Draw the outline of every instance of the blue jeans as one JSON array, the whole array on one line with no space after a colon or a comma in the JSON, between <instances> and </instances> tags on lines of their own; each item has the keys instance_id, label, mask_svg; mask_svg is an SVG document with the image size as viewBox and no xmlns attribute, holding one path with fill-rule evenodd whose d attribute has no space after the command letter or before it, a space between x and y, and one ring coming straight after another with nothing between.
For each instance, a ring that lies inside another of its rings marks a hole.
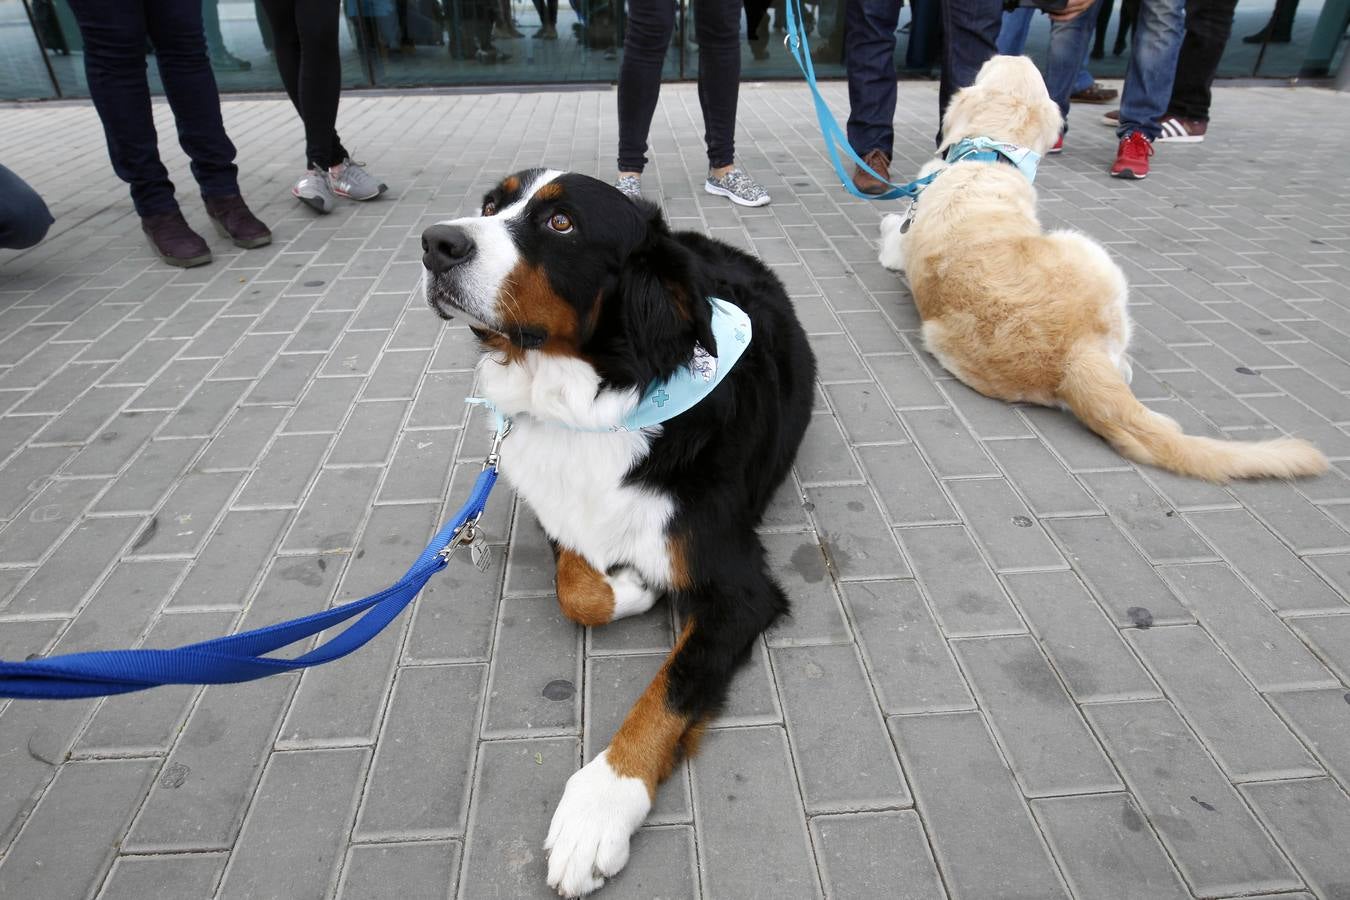
<instances>
[{"instance_id":1,"label":"blue jeans","mask_svg":"<svg viewBox=\"0 0 1350 900\"><path fill-rule=\"evenodd\" d=\"M847 123L847 134L850 145L860 157L875 149L881 149L888 157L892 157L894 136L893 125L897 93L897 81L895 65L896 33L902 0L845 0L845 23L844 56L849 90L850 114Z\"/></svg>"},{"instance_id":2,"label":"blue jeans","mask_svg":"<svg viewBox=\"0 0 1350 900\"><path fill-rule=\"evenodd\" d=\"M961 88L972 84L982 65L998 52L997 43L1002 22L1002 0L942 0L943 52L939 97L939 111L941 119L952 96Z\"/></svg>"},{"instance_id":3,"label":"blue jeans","mask_svg":"<svg viewBox=\"0 0 1350 900\"><path fill-rule=\"evenodd\" d=\"M1135 131L1140 131L1152 142L1160 133L1160 120L1165 113L1171 95L1177 60L1184 32L1184 0L1141 0L1121 101L1120 118L1117 136L1122 139ZM1063 26L1066 58L1079 58L1089 51L1096 18L1095 6ZM1047 87L1057 101L1065 83L1047 72ZM1061 103L1061 109L1067 111L1067 100Z\"/></svg>"},{"instance_id":4,"label":"blue jeans","mask_svg":"<svg viewBox=\"0 0 1350 900\"><path fill-rule=\"evenodd\" d=\"M1088 68L1090 47L1086 49L1075 68L1071 61L1060 58L1065 47L1070 45L1062 40L1064 25L1052 21L1048 53L1046 80L1048 85L1050 70L1067 65L1074 68L1076 74L1071 86L1071 94L1091 88L1095 81ZM1031 7L1020 7L1004 13L997 45L1000 55L1023 55L1035 9ZM1067 114L1069 100L1054 97L1060 104L1062 113ZM1091 15L1090 11L1083 15Z\"/></svg>"},{"instance_id":5,"label":"blue jeans","mask_svg":"<svg viewBox=\"0 0 1350 900\"><path fill-rule=\"evenodd\" d=\"M54 220L41 197L25 182L9 169L0 164L0 249L24 249L34 246L43 239Z\"/></svg>"}]
</instances>

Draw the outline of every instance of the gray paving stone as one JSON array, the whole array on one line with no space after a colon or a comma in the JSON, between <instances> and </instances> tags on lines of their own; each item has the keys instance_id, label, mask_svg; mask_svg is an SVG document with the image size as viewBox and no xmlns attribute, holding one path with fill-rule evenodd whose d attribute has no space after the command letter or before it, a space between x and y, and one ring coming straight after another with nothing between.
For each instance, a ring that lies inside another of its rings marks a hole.
<instances>
[{"instance_id":1,"label":"gray paving stone","mask_svg":"<svg viewBox=\"0 0 1350 900\"><path fill-rule=\"evenodd\" d=\"M185 346L180 354L181 358L221 358L228 353L252 326L255 320L248 316L220 316L212 321Z\"/></svg>"},{"instance_id":2,"label":"gray paving stone","mask_svg":"<svg viewBox=\"0 0 1350 900\"><path fill-rule=\"evenodd\" d=\"M1331 775L1337 779L1343 787L1350 789L1350 692L1340 685L1330 689L1268 694L1267 698L1294 731L1313 752Z\"/></svg>"},{"instance_id":3,"label":"gray paving stone","mask_svg":"<svg viewBox=\"0 0 1350 900\"><path fill-rule=\"evenodd\" d=\"M170 418L161 431L159 437L209 437L213 435L238 404L247 385L237 381L221 381L203 383Z\"/></svg>"},{"instance_id":4,"label":"gray paving stone","mask_svg":"<svg viewBox=\"0 0 1350 900\"><path fill-rule=\"evenodd\" d=\"M122 856L118 858L101 891L97 896L98 900L175 900L182 897L208 897L213 895L228 857L222 853L203 853L154 856Z\"/></svg>"},{"instance_id":5,"label":"gray paving stone","mask_svg":"<svg viewBox=\"0 0 1350 900\"><path fill-rule=\"evenodd\" d=\"M974 703L940 630L913 581L851 582L843 586L844 601L856 630L865 661L884 714L927 712L974 708Z\"/></svg>"},{"instance_id":6,"label":"gray paving stone","mask_svg":"<svg viewBox=\"0 0 1350 900\"><path fill-rule=\"evenodd\" d=\"M1131 631L1127 636L1180 712L1195 729L1211 753L1234 781L1297 777L1319 774L1319 768L1299 742L1280 724L1276 716L1200 627L1190 626Z\"/></svg>"},{"instance_id":7,"label":"gray paving stone","mask_svg":"<svg viewBox=\"0 0 1350 900\"><path fill-rule=\"evenodd\" d=\"M37 564L53 544L78 522L82 513L107 484L106 479L54 481L47 483L26 507L0 531L0 563L23 564Z\"/></svg>"},{"instance_id":8,"label":"gray paving stone","mask_svg":"<svg viewBox=\"0 0 1350 900\"><path fill-rule=\"evenodd\" d=\"M814 334L810 341L818 359L818 378L822 384L851 381L869 381L872 377L863 365L860 357L847 336L841 333L835 334Z\"/></svg>"},{"instance_id":9,"label":"gray paving stone","mask_svg":"<svg viewBox=\"0 0 1350 900\"><path fill-rule=\"evenodd\" d=\"M198 461L197 468L208 471L219 469L252 469L279 426L287 411L285 407L243 407L236 410L227 423L214 438Z\"/></svg>"},{"instance_id":10,"label":"gray paving stone","mask_svg":"<svg viewBox=\"0 0 1350 900\"><path fill-rule=\"evenodd\" d=\"M366 375L371 372L388 337L387 333L381 331L345 333L321 371L324 376L352 374Z\"/></svg>"},{"instance_id":11,"label":"gray paving stone","mask_svg":"<svg viewBox=\"0 0 1350 900\"><path fill-rule=\"evenodd\" d=\"M398 671L354 834L357 840L424 839L463 835L476 744L478 715L486 676L484 665L408 667Z\"/></svg>"},{"instance_id":12,"label":"gray paving stone","mask_svg":"<svg viewBox=\"0 0 1350 900\"><path fill-rule=\"evenodd\" d=\"M74 615L88 594L114 564L132 537L142 525L141 518L114 518L110 519L85 519L74 529L53 554L11 597L3 611L12 614L55 614Z\"/></svg>"},{"instance_id":13,"label":"gray paving stone","mask_svg":"<svg viewBox=\"0 0 1350 900\"><path fill-rule=\"evenodd\" d=\"M946 896L919 817L913 810L843 815L817 816L810 820L827 898L898 898L902 900L941 900Z\"/></svg>"},{"instance_id":14,"label":"gray paving stone","mask_svg":"<svg viewBox=\"0 0 1350 900\"><path fill-rule=\"evenodd\" d=\"M94 387L85 393L62 413L55 418L33 437L34 443L86 444L114 414L130 399L135 389L126 387Z\"/></svg>"},{"instance_id":15,"label":"gray paving stone","mask_svg":"<svg viewBox=\"0 0 1350 900\"><path fill-rule=\"evenodd\" d=\"M241 472L188 474L163 503L158 512L141 530L129 551L129 555L171 555L196 553L212 534L212 527L244 478Z\"/></svg>"},{"instance_id":16,"label":"gray paving stone","mask_svg":"<svg viewBox=\"0 0 1350 900\"><path fill-rule=\"evenodd\" d=\"M466 558L456 558L424 587L415 602L411 627L405 644L404 661L410 663L437 663L487 660L495 631L505 556L505 545L492 545L492 561L487 573L479 573Z\"/></svg>"},{"instance_id":17,"label":"gray paving stone","mask_svg":"<svg viewBox=\"0 0 1350 900\"><path fill-rule=\"evenodd\" d=\"M111 476L117 474L167 418L163 413L144 413L131 411L118 414L109 421L88 441L86 445L65 469L65 474L72 476Z\"/></svg>"},{"instance_id":18,"label":"gray paving stone","mask_svg":"<svg viewBox=\"0 0 1350 900\"><path fill-rule=\"evenodd\" d=\"M363 382L361 377L335 378L321 377L312 382L284 427L285 433L326 432L337 432Z\"/></svg>"},{"instance_id":19,"label":"gray paving stone","mask_svg":"<svg viewBox=\"0 0 1350 900\"><path fill-rule=\"evenodd\" d=\"M771 656L806 808L812 814L905 806L912 803L859 657L851 645L775 649Z\"/></svg>"},{"instance_id":20,"label":"gray paving stone","mask_svg":"<svg viewBox=\"0 0 1350 900\"><path fill-rule=\"evenodd\" d=\"M429 358L429 352L424 350L408 351L388 351L382 354L362 393L362 398L367 400L382 399L412 399Z\"/></svg>"},{"instance_id":21,"label":"gray paving stone","mask_svg":"<svg viewBox=\"0 0 1350 900\"><path fill-rule=\"evenodd\" d=\"M455 448L460 440L460 429L435 429L429 430L405 431L397 437L393 457L386 468L386 473L378 498L378 502L397 502L440 499L447 496L446 488L451 474Z\"/></svg>"},{"instance_id":22,"label":"gray paving stone","mask_svg":"<svg viewBox=\"0 0 1350 900\"><path fill-rule=\"evenodd\" d=\"M997 571L1006 572L1065 567L1063 558L1025 506L1003 479L949 481L948 487L956 504Z\"/></svg>"},{"instance_id":23,"label":"gray paving stone","mask_svg":"<svg viewBox=\"0 0 1350 900\"><path fill-rule=\"evenodd\" d=\"M1089 732L1075 706L1038 649L1036 641L1027 635L953 641L953 648L992 727L1011 762L1013 772L1027 797L1107 791L1121 787L1114 771Z\"/></svg>"},{"instance_id":24,"label":"gray paving stone","mask_svg":"<svg viewBox=\"0 0 1350 900\"><path fill-rule=\"evenodd\" d=\"M1309 886L1324 897L1334 898L1350 896L1350 859L1345 854L1343 837L1350 828L1350 800L1343 789L1329 779L1318 779L1245 785L1241 789L1292 861Z\"/></svg>"},{"instance_id":25,"label":"gray paving stone","mask_svg":"<svg viewBox=\"0 0 1350 900\"><path fill-rule=\"evenodd\" d=\"M554 593L555 567L553 556L542 528L533 514L522 501L511 529L510 544L507 555L507 575L504 596L523 595L529 596L550 595Z\"/></svg>"},{"instance_id":26,"label":"gray paving stone","mask_svg":"<svg viewBox=\"0 0 1350 900\"><path fill-rule=\"evenodd\" d=\"M768 633L770 646L782 646L849 642L852 637L829 573L823 549L812 533L780 533L764 535L762 539L767 551L770 570L788 594L791 604L789 615L779 620ZM609 629L593 631L593 637Z\"/></svg>"},{"instance_id":27,"label":"gray paving stone","mask_svg":"<svg viewBox=\"0 0 1350 900\"><path fill-rule=\"evenodd\" d=\"M758 898L815 898L822 894L812 857L805 819L793 777L786 737L781 728L771 727L715 729L706 736L692 766L700 867L707 896ZM746 821L774 822L774 841L748 856L741 846Z\"/></svg>"},{"instance_id":28,"label":"gray paving stone","mask_svg":"<svg viewBox=\"0 0 1350 900\"><path fill-rule=\"evenodd\" d=\"M947 405L946 399L927 376L924 370L912 355L887 354L867 357L867 363L892 406L901 410L919 408L941 408Z\"/></svg>"},{"instance_id":29,"label":"gray paving stone","mask_svg":"<svg viewBox=\"0 0 1350 900\"><path fill-rule=\"evenodd\" d=\"M939 868L943 872L950 897L1068 897L1025 804L978 713L953 713L937 715L891 717L889 724L914 792L917 808L927 826Z\"/></svg>"},{"instance_id":30,"label":"gray paving stone","mask_svg":"<svg viewBox=\"0 0 1350 900\"><path fill-rule=\"evenodd\" d=\"M1278 617L1226 566L1216 563L1191 566L1163 567L1158 570L1197 617L1200 623L1260 691L1295 690L1336 685L1336 679L1308 650Z\"/></svg>"},{"instance_id":31,"label":"gray paving stone","mask_svg":"<svg viewBox=\"0 0 1350 900\"><path fill-rule=\"evenodd\" d=\"M260 896L282 896L290 898L327 898L335 886L362 775L369 763L369 751L361 749L294 751L272 755L220 887L220 898L252 898Z\"/></svg>"},{"instance_id":32,"label":"gray paving stone","mask_svg":"<svg viewBox=\"0 0 1350 900\"><path fill-rule=\"evenodd\" d=\"M327 460L329 465L384 464L400 430L407 407L406 401L379 401L356 403Z\"/></svg>"},{"instance_id":33,"label":"gray paving stone","mask_svg":"<svg viewBox=\"0 0 1350 900\"><path fill-rule=\"evenodd\" d=\"M116 480L95 506L93 511L99 513L151 512L206 443L198 439L152 441Z\"/></svg>"},{"instance_id":34,"label":"gray paving stone","mask_svg":"<svg viewBox=\"0 0 1350 900\"><path fill-rule=\"evenodd\" d=\"M1039 439L990 441L984 445L1002 467L1036 517L1075 515L1097 515L1100 511L1098 504L1061 465Z\"/></svg>"},{"instance_id":35,"label":"gray paving stone","mask_svg":"<svg viewBox=\"0 0 1350 900\"><path fill-rule=\"evenodd\" d=\"M854 444L904 441L907 436L896 415L878 386L873 383L845 383L825 386L824 390L834 414L850 442Z\"/></svg>"},{"instance_id":36,"label":"gray paving stone","mask_svg":"<svg viewBox=\"0 0 1350 900\"><path fill-rule=\"evenodd\" d=\"M1245 578L1272 608L1281 613L1344 611L1348 608L1345 599L1338 596L1264 526L1245 510L1225 510L1208 512L1188 513L1186 517L1231 566Z\"/></svg>"},{"instance_id":37,"label":"gray paving stone","mask_svg":"<svg viewBox=\"0 0 1350 900\"><path fill-rule=\"evenodd\" d=\"M1336 551L1350 549L1350 534L1300 494L1292 482L1268 480L1234 484L1231 489L1236 497L1285 543L1297 553Z\"/></svg>"},{"instance_id":38,"label":"gray paving stone","mask_svg":"<svg viewBox=\"0 0 1350 900\"><path fill-rule=\"evenodd\" d=\"M1019 411L1046 443L1064 462L1071 471L1080 471L1085 469L1122 468L1128 467L1129 463L1118 454L1104 441L1067 413L1040 407L1026 407Z\"/></svg>"},{"instance_id":39,"label":"gray paving stone","mask_svg":"<svg viewBox=\"0 0 1350 900\"><path fill-rule=\"evenodd\" d=\"M483 728L484 737L578 733L580 725L580 695L575 689L581 679L580 628L562 616L554 597L508 598L502 601ZM574 691L564 700L552 700L544 688L554 681L570 682Z\"/></svg>"},{"instance_id":40,"label":"gray paving stone","mask_svg":"<svg viewBox=\"0 0 1350 900\"><path fill-rule=\"evenodd\" d=\"M19 511L27 502L48 484L51 476L77 452L71 447L28 447L14 455L0 471L4 477L0 481L0 518L9 518Z\"/></svg>"},{"instance_id":41,"label":"gray paving stone","mask_svg":"<svg viewBox=\"0 0 1350 900\"><path fill-rule=\"evenodd\" d=\"M5 774L0 785L0 845L9 845L50 783L94 706L95 701L50 701L13 702L0 712L0 764Z\"/></svg>"},{"instance_id":42,"label":"gray paving stone","mask_svg":"<svg viewBox=\"0 0 1350 900\"><path fill-rule=\"evenodd\" d=\"M950 410L908 410L901 417L906 427L936 473L941 477L997 475L999 471L954 412Z\"/></svg>"},{"instance_id":43,"label":"gray paving stone","mask_svg":"<svg viewBox=\"0 0 1350 900\"><path fill-rule=\"evenodd\" d=\"M1194 622L1193 616L1177 599L1173 593L1108 517L1050 520L1045 525L1062 547L1074 570L1087 584L1118 626L1140 626Z\"/></svg>"},{"instance_id":44,"label":"gray paving stone","mask_svg":"<svg viewBox=\"0 0 1350 900\"><path fill-rule=\"evenodd\" d=\"M913 444L894 444L860 447L857 452L866 473L866 479L880 497L887 520L894 525L912 525L957 522L959 518L943 490Z\"/></svg>"},{"instance_id":45,"label":"gray paving stone","mask_svg":"<svg viewBox=\"0 0 1350 900\"><path fill-rule=\"evenodd\" d=\"M1312 648L1345 683L1350 683L1350 616L1330 616L1326 617L1305 617L1292 620L1290 623Z\"/></svg>"},{"instance_id":46,"label":"gray paving stone","mask_svg":"<svg viewBox=\"0 0 1350 900\"><path fill-rule=\"evenodd\" d=\"M1032 806L1075 897L1085 900L1158 900L1169 898L1188 900L1190 895L1149 825L1128 793L1114 793L1091 796L1040 798L1032 801Z\"/></svg>"},{"instance_id":47,"label":"gray paving stone","mask_svg":"<svg viewBox=\"0 0 1350 900\"><path fill-rule=\"evenodd\" d=\"M864 486L813 487L806 491L807 500L813 505L813 513L827 558L837 578L846 579L870 579L904 577L909 576L909 570L885 524L871 492Z\"/></svg>"},{"instance_id":48,"label":"gray paving stone","mask_svg":"<svg viewBox=\"0 0 1350 900\"><path fill-rule=\"evenodd\" d=\"M586 629L586 656L668 651L674 645L674 632L670 604L659 599L650 610L640 615L627 617L598 628Z\"/></svg>"},{"instance_id":49,"label":"gray paving stone","mask_svg":"<svg viewBox=\"0 0 1350 900\"><path fill-rule=\"evenodd\" d=\"M214 686L206 689L167 759L160 775L122 844L123 851L138 853L231 849L266 761L284 709L294 689L297 678L276 676L241 686Z\"/></svg>"},{"instance_id":50,"label":"gray paving stone","mask_svg":"<svg viewBox=\"0 0 1350 900\"><path fill-rule=\"evenodd\" d=\"M422 379L408 424L409 428L446 427L456 427L461 423L465 409L463 399L471 394L473 377L470 373L428 372Z\"/></svg>"},{"instance_id":51,"label":"gray paving stone","mask_svg":"<svg viewBox=\"0 0 1350 900\"><path fill-rule=\"evenodd\" d=\"M430 841L411 843L356 844L350 848L343 868L342 883L337 897L353 900L382 896L396 896L405 900L443 900L454 895L462 848L458 841Z\"/></svg>"},{"instance_id":52,"label":"gray paving stone","mask_svg":"<svg viewBox=\"0 0 1350 900\"><path fill-rule=\"evenodd\" d=\"M283 435L275 440L256 467L236 499L235 506L294 506L298 503L311 479L316 472L332 438L327 434Z\"/></svg>"},{"instance_id":53,"label":"gray paving stone","mask_svg":"<svg viewBox=\"0 0 1350 900\"><path fill-rule=\"evenodd\" d=\"M901 528L896 532L945 634L952 637L1025 631L1025 627L993 573L975 545L964 526L937 526L925 528Z\"/></svg>"},{"instance_id":54,"label":"gray paving stone","mask_svg":"<svg viewBox=\"0 0 1350 900\"><path fill-rule=\"evenodd\" d=\"M1160 697L1159 690L1121 639L1120 635L1077 577L1071 572L1049 572L1005 576L1004 581L1030 626L1033 633L1063 679L1069 691L1079 703Z\"/></svg>"},{"instance_id":55,"label":"gray paving stone","mask_svg":"<svg viewBox=\"0 0 1350 900\"><path fill-rule=\"evenodd\" d=\"M0 864L0 890L5 896L55 900L86 895L96 888L113 860L118 839L157 768L158 760L142 760L72 762L63 766L25 828Z\"/></svg>"},{"instance_id":56,"label":"gray paving stone","mask_svg":"<svg viewBox=\"0 0 1350 900\"><path fill-rule=\"evenodd\" d=\"M944 378L940 383L943 392L969 425L976 436L983 440L994 438L1014 438L1035 436L1017 411L1018 407L1003 401L987 397L967 387L956 379Z\"/></svg>"},{"instance_id":57,"label":"gray paving stone","mask_svg":"<svg viewBox=\"0 0 1350 900\"><path fill-rule=\"evenodd\" d=\"M15 414L58 414L93 387L108 366L101 364L74 364L58 371L44 384L32 392L11 410Z\"/></svg>"},{"instance_id":58,"label":"gray paving stone","mask_svg":"<svg viewBox=\"0 0 1350 900\"><path fill-rule=\"evenodd\" d=\"M281 546L284 552L313 551L324 552L349 548L354 544L358 528L377 483L380 471L373 468L322 469Z\"/></svg>"},{"instance_id":59,"label":"gray paving stone","mask_svg":"<svg viewBox=\"0 0 1350 900\"><path fill-rule=\"evenodd\" d=\"M1184 562L1215 559L1215 553L1168 504L1135 471L1087 473L1080 476L1112 518L1153 563Z\"/></svg>"},{"instance_id":60,"label":"gray paving stone","mask_svg":"<svg viewBox=\"0 0 1350 900\"><path fill-rule=\"evenodd\" d=\"M294 403L300 396L309 380L324 358L323 354L307 353L280 355L246 395L243 402L251 404Z\"/></svg>"},{"instance_id":61,"label":"gray paving stone","mask_svg":"<svg viewBox=\"0 0 1350 900\"><path fill-rule=\"evenodd\" d=\"M175 410L200 384L216 363L211 360L175 360L167 365L128 405L128 409L145 410Z\"/></svg>"},{"instance_id":62,"label":"gray paving stone","mask_svg":"<svg viewBox=\"0 0 1350 900\"><path fill-rule=\"evenodd\" d=\"M812 416L794 464L803 484L809 486L826 484L855 483L863 480L846 441L833 416L827 413Z\"/></svg>"},{"instance_id":63,"label":"gray paving stone","mask_svg":"<svg viewBox=\"0 0 1350 900\"><path fill-rule=\"evenodd\" d=\"M551 818L566 781L579 765L579 742L577 738L544 739L484 742L478 763L458 895L463 900L492 897L546 900L557 895L546 886L547 858L542 848Z\"/></svg>"},{"instance_id":64,"label":"gray paving stone","mask_svg":"<svg viewBox=\"0 0 1350 900\"><path fill-rule=\"evenodd\" d=\"M627 654L620 656L592 657L587 660L584 706L585 710L583 757L587 763L607 747L634 705L657 674L669 653ZM682 760L667 779L659 785L647 823L689 823L692 819L688 780L688 765Z\"/></svg>"},{"instance_id":65,"label":"gray paving stone","mask_svg":"<svg viewBox=\"0 0 1350 900\"><path fill-rule=\"evenodd\" d=\"M1087 706L1086 715L1192 891L1202 898L1300 889L1300 881L1233 788L1176 713L1165 700Z\"/></svg>"}]
</instances>

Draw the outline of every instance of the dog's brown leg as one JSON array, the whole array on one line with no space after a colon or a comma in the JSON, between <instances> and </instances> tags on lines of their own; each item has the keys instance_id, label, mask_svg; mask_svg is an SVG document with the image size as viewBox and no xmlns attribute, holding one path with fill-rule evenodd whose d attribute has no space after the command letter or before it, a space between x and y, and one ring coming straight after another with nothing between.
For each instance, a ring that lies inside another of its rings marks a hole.
<instances>
[{"instance_id":1,"label":"dog's brown leg","mask_svg":"<svg viewBox=\"0 0 1350 900\"><path fill-rule=\"evenodd\" d=\"M556 589L561 611L571 620L585 626L594 626L608 623L614 618L615 598L613 589L603 574L590 565L583 557L564 547L558 547L556 554Z\"/></svg>"}]
</instances>

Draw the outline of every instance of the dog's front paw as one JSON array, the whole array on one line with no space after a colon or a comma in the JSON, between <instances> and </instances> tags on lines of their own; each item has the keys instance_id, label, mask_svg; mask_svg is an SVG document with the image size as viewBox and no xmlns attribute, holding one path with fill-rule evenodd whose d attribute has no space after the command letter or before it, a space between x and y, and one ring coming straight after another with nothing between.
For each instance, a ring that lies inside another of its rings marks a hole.
<instances>
[{"instance_id":1,"label":"dog's front paw","mask_svg":"<svg viewBox=\"0 0 1350 900\"><path fill-rule=\"evenodd\" d=\"M628 861L630 837L642 823L651 807L651 799L643 780L618 774L609 763L607 749L570 777L552 820L544 847L549 855L547 883L563 897L574 898L583 896L600 888L606 878L619 872Z\"/></svg>"},{"instance_id":2,"label":"dog's front paw","mask_svg":"<svg viewBox=\"0 0 1350 900\"><path fill-rule=\"evenodd\" d=\"M891 213L883 216L880 226L881 236L879 255L879 262L885 267L894 271L904 272L904 260L901 246L903 238L900 230L905 220L905 216Z\"/></svg>"},{"instance_id":3,"label":"dog's front paw","mask_svg":"<svg viewBox=\"0 0 1350 900\"><path fill-rule=\"evenodd\" d=\"M606 576L606 580L614 593L614 611L611 621L643 613L653 606L657 598L656 592L652 590L635 570L626 566Z\"/></svg>"}]
</instances>

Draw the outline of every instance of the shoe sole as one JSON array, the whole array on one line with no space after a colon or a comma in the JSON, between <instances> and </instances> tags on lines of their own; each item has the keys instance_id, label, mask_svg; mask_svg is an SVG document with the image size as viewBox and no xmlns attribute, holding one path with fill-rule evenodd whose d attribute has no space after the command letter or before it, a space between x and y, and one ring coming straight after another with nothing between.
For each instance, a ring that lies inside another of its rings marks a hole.
<instances>
[{"instance_id":1,"label":"shoe sole","mask_svg":"<svg viewBox=\"0 0 1350 900\"><path fill-rule=\"evenodd\" d=\"M388 190L386 185L382 183L379 186L375 194L363 197L350 194L339 190L335 188L334 191L335 196L356 201L363 201L375 199L382 195Z\"/></svg>"},{"instance_id":2,"label":"shoe sole","mask_svg":"<svg viewBox=\"0 0 1350 900\"><path fill-rule=\"evenodd\" d=\"M301 202L312 209L321 214L327 214L332 211L333 205L328 203L323 197L317 196L305 196L294 190L292 190L293 195Z\"/></svg>"},{"instance_id":3,"label":"shoe sole","mask_svg":"<svg viewBox=\"0 0 1350 900\"><path fill-rule=\"evenodd\" d=\"M239 239L232 236L221 222L213 218L211 220L217 232L223 237L230 240L236 246L245 249L254 249L268 245L273 241L270 232L266 235L258 238L248 239Z\"/></svg>"},{"instance_id":4,"label":"shoe sole","mask_svg":"<svg viewBox=\"0 0 1350 900\"><path fill-rule=\"evenodd\" d=\"M209 264L214 259L210 253L194 257L182 258L173 257L163 254L147 236L147 241L158 258L163 262L171 266L181 268L191 268Z\"/></svg>"},{"instance_id":5,"label":"shoe sole","mask_svg":"<svg viewBox=\"0 0 1350 900\"><path fill-rule=\"evenodd\" d=\"M1118 171L1113 170L1109 174L1113 177L1131 180L1142 180L1147 177L1147 172L1140 174L1136 174L1134 170L1126 168Z\"/></svg>"},{"instance_id":6,"label":"shoe sole","mask_svg":"<svg viewBox=\"0 0 1350 900\"><path fill-rule=\"evenodd\" d=\"M771 202L771 198L767 194L754 201L748 201L741 198L733 192L723 188L717 187L709 183L705 182L705 192L713 195L726 197L738 205L752 208L767 205Z\"/></svg>"},{"instance_id":7,"label":"shoe sole","mask_svg":"<svg viewBox=\"0 0 1350 900\"><path fill-rule=\"evenodd\" d=\"M1061 146L1059 147L1053 147L1047 150L1047 155L1058 155L1062 153L1064 148Z\"/></svg>"},{"instance_id":8,"label":"shoe sole","mask_svg":"<svg viewBox=\"0 0 1350 900\"><path fill-rule=\"evenodd\" d=\"M1196 135L1173 136L1160 135L1156 140L1157 142L1170 143L1196 143L1203 142L1205 136L1201 135L1195 136Z\"/></svg>"}]
</instances>

